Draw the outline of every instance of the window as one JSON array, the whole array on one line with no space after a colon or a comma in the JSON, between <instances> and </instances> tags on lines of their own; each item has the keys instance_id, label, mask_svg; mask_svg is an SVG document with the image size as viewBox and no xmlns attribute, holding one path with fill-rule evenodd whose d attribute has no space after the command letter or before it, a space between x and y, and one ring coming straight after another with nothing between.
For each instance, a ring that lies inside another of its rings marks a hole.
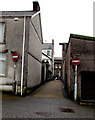
<instances>
[{"instance_id":1,"label":"window","mask_svg":"<svg viewBox=\"0 0 95 120\"><path fill-rule=\"evenodd\" d=\"M49 57L50 55L50 51L48 49L47 54Z\"/></svg>"},{"instance_id":2,"label":"window","mask_svg":"<svg viewBox=\"0 0 95 120\"><path fill-rule=\"evenodd\" d=\"M56 70L58 67L57 63L55 66Z\"/></svg>"},{"instance_id":3,"label":"window","mask_svg":"<svg viewBox=\"0 0 95 120\"><path fill-rule=\"evenodd\" d=\"M61 65L59 65L59 69L61 69Z\"/></svg>"},{"instance_id":4,"label":"window","mask_svg":"<svg viewBox=\"0 0 95 120\"><path fill-rule=\"evenodd\" d=\"M3 43L4 41L4 33L5 23L0 23L0 43Z\"/></svg>"},{"instance_id":5,"label":"window","mask_svg":"<svg viewBox=\"0 0 95 120\"><path fill-rule=\"evenodd\" d=\"M5 75L5 73L6 69L5 71L6 65L6 53L0 53L0 75Z\"/></svg>"}]
</instances>

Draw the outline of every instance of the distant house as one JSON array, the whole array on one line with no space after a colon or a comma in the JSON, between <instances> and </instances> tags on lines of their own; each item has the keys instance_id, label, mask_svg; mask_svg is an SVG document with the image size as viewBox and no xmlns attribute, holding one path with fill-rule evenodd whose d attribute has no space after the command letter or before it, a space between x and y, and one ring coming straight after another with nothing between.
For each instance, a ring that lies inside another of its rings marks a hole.
<instances>
[{"instance_id":1,"label":"distant house","mask_svg":"<svg viewBox=\"0 0 95 120\"><path fill-rule=\"evenodd\" d=\"M73 98L74 98L75 88L75 80L76 72L75 67L72 63L72 59L76 57L80 59L80 63L77 67L77 82L76 80L77 86L77 99L81 101L95 101L95 37L84 36L82 35L71 34L68 43L63 43L63 79L65 86L65 88L67 88L69 95Z\"/></svg>"},{"instance_id":2,"label":"distant house","mask_svg":"<svg viewBox=\"0 0 95 120\"><path fill-rule=\"evenodd\" d=\"M53 76L54 75L54 40L52 40L52 43L43 43L43 45L42 45L42 61L43 61L43 63L46 63L48 67L48 72L47 72L48 75L47 76L50 80ZM47 64L48 63L48 64Z\"/></svg>"},{"instance_id":3,"label":"distant house","mask_svg":"<svg viewBox=\"0 0 95 120\"><path fill-rule=\"evenodd\" d=\"M56 78L57 76L57 79L62 79L62 57L54 57L54 74Z\"/></svg>"},{"instance_id":4,"label":"distant house","mask_svg":"<svg viewBox=\"0 0 95 120\"><path fill-rule=\"evenodd\" d=\"M13 91L16 93L21 93L21 95L28 89L40 84L41 82L41 76L42 56L42 45L43 41L42 32L41 22L40 9L39 3L36 1L34 2L33 3L33 11L1 11L0 14L0 89L3 90L9 91ZM18 60L14 61L13 60L17 59L17 54L18 56Z\"/></svg>"}]
</instances>

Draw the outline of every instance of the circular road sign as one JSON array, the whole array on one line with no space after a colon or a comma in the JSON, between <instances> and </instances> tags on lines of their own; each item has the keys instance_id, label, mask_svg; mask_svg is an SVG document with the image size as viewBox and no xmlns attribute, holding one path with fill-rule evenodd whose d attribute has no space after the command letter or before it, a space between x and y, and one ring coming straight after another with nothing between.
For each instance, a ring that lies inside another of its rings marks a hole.
<instances>
[{"instance_id":1,"label":"circular road sign","mask_svg":"<svg viewBox=\"0 0 95 120\"><path fill-rule=\"evenodd\" d=\"M75 56L72 60L72 64L75 65L75 66L80 64L80 59L76 57Z\"/></svg>"},{"instance_id":2,"label":"circular road sign","mask_svg":"<svg viewBox=\"0 0 95 120\"><path fill-rule=\"evenodd\" d=\"M13 61L18 61L19 56L17 52L16 52L12 54L12 57Z\"/></svg>"}]
</instances>

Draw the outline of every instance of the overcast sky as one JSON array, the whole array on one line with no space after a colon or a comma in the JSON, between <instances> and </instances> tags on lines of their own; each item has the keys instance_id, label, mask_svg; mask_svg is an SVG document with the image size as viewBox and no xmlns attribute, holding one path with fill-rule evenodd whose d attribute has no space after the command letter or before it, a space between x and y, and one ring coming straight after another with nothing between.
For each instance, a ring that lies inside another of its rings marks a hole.
<instances>
[{"instance_id":1,"label":"overcast sky","mask_svg":"<svg viewBox=\"0 0 95 120\"><path fill-rule=\"evenodd\" d=\"M61 46L59 46L59 43L68 42L70 34L70 33L84 35L89 36L93 36L93 1L95 0L38 0L39 4L40 4L41 12L41 16L42 26L43 36L44 42L51 42L53 38L55 41L55 54L56 58L58 56L59 58L62 54L61 50L62 52ZM32 1L34 0L4 0L0 1L0 11L4 11L12 10L10 11L17 10L31 10L33 9L32 5Z\"/></svg>"}]
</instances>

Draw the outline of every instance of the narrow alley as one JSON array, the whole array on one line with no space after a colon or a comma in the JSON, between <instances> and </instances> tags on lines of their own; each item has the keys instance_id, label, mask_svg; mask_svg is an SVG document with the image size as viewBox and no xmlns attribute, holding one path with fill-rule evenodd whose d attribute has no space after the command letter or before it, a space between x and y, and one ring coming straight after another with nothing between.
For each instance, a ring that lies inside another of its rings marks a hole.
<instances>
[{"instance_id":1,"label":"narrow alley","mask_svg":"<svg viewBox=\"0 0 95 120\"><path fill-rule=\"evenodd\" d=\"M15 96L4 94L2 96L2 117L5 118L40 118L75 118L85 118L85 120L87 120L87 118L93 118L93 120L94 120L95 116L95 107L93 106L82 106L66 97L65 93L63 89L63 83L59 80L55 80L46 83L40 87L32 93L25 97Z\"/></svg>"},{"instance_id":2,"label":"narrow alley","mask_svg":"<svg viewBox=\"0 0 95 120\"><path fill-rule=\"evenodd\" d=\"M75 2L67 3L57 1L57 7L54 0L52 4L52 2L47 0L45 2L41 2L36 0L32 0L31 8L27 9L18 10L18 5L23 6L24 2L23 1L16 6L16 11L0 11L0 98L1 102L0 113L0 117L2 117L2 120L15 119L20 119L24 120L24 118L30 120L33 118L37 119L43 118L44 120L54 118L58 119L60 118L68 120L68 118L72 119L76 118L79 120L83 117L83 120L95 120L95 37L90 36L84 34L80 35L84 25L79 22L73 24L71 24L74 17L75 22L77 18L82 18L81 21L84 22L88 20L83 20L82 13L75 14L75 9L79 7L80 12L80 6L76 1L76 7ZM66 8L66 7L70 9L68 13L66 13L67 9L62 11L60 8ZM81 32L77 32L79 29L78 25L81 25L82 27L80 27ZM88 13L84 7L86 6L81 3L80 5L83 5L83 9ZM26 1L25 8L28 7L28 1ZM74 24L75 24L75 30L73 31ZM69 19L71 22L69 25L68 24ZM74 8L74 12L70 10ZM46 22L46 26L44 26L44 22ZM69 15L70 19L66 17ZM87 17L91 18L88 14ZM64 37L68 36L65 40ZM72 4L75 5L72 8ZM85 14L83 11L83 17ZM76 34L72 33L75 31ZM87 4L87 9L89 8ZM65 24L67 20L67 25ZM80 101L80 104L77 102ZM62 20L62 16L64 17ZM9 6L8 4L5 5ZM44 14L42 13L47 12ZM71 30L68 32L66 31Z\"/></svg>"}]
</instances>

